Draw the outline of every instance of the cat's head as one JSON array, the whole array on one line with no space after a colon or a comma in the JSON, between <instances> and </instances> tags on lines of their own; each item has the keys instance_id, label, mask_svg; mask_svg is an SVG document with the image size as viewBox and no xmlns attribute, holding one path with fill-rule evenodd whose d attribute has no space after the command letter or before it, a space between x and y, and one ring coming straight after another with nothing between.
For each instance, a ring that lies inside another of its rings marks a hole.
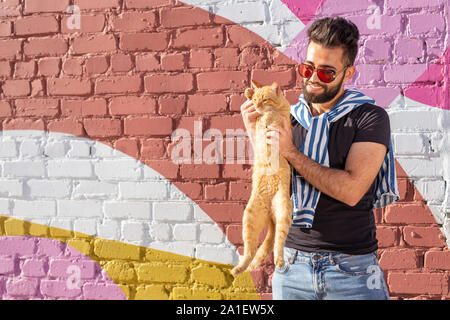
<instances>
[{"instance_id":1,"label":"cat's head","mask_svg":"<svg viewBox=\"0 0 450 320\"><path fill-rule=\"evenodd\" d=\"M271 108L281 112L290 112L290 105L277 82L273 82L272 85L263 86L254 80L251 80L252 88L247 88L245 91L245 95L248 100L252 100L255 107L256 111L263 115L267 108Z\"/></svg>"}]
</instances>

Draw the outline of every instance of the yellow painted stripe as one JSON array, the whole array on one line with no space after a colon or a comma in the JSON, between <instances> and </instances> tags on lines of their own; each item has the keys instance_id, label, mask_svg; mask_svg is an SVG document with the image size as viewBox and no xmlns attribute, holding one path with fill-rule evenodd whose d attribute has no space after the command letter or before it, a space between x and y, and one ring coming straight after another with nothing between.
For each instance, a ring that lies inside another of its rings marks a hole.
<instances>
[{"instance_id":1,"label":"yellow painted stripe","mask_svg":"<svg viewBox=\"0 0 450 320\"><path fill-rule=\"evenodd\" d=\"M0 236L30 236L41 237L56 240L66 244L97 262L109 276L120 288L128 299L158 299L163 300L168 299L181 300L185 299L204 300L208 299L227 300L259 300L260 298L249 272L244 273L235 278L231 274L232 265L222 264L193 258L149 248L125 243L119 241L107 240L80 233L21 220L5 216L0 216Z\"/></svg>"}]
</instances>

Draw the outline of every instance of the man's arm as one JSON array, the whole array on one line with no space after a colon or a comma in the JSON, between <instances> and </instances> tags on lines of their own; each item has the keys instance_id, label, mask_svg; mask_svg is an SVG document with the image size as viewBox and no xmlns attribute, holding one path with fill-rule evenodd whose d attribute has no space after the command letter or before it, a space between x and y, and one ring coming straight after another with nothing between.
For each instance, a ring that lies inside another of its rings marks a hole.
<instances>
[{"instance_id":1,"label":"man's arm","mask_svg":"<svg viewBox=\"0 0 450 320\"><path fill-rule=\"evenodd\" d=\"M287 159L300 175L316 188L329 196L350 206L356 205L367 191L373 182L380 169L387 151L386 146L380 143L370 142L356 142L351 145L346 161L345 167L343 170L326 167L321 165L297 150L292 141L292 133L286 120L283 127L271 127L272 131L268 133L267 139L267 143L273 143L274 138L278 140L279 149L281 154Z\"/></svg>"},{"instance_id":2,"label":"man's arm","mask_svg":"<svg viewBox=\"0 0 450 320\"><path fill-rule=\"evenodd\" d=\"M358 142L353 143L348 154L344 170L336 169L323 166L301 153L297 149L293 149L284 155L286 158L297 171L301 175L311 184L317 189L333 198L342 202L350 206L356 205L361 199L367 191L373 182L379 171L386 153L386 147L382 144L371 142Z\"/></svg>"}]
</instances>

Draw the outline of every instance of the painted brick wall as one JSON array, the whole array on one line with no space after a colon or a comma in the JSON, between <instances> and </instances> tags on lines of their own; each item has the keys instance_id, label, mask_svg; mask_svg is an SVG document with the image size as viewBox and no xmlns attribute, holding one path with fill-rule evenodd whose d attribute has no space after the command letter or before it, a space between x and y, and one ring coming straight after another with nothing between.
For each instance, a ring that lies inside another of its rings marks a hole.
<instances>
[{"instance_id":1,"label":"painted brick wall","mask_svg":"<svg viewBox=\"0 0 450 320\"><path fill-rule=\"evenodd\" d=\"M251 151L245 139L239 108L244 99L243 92L253 78L265 84L277 80L292 104L301 92L300 78L293 69L305 53L307 26L319 17L340 15L351 19L361 30L361 46L357 61L358 72L350 85L373 97L390 114L401 200L391 207L375 211L381 263L392 299L448 299L450 265L449 130L450 126L448 0L308 1L129 0L5 0L0 2L0 117L2 134L0 140L0 299L271 299L272 260L258 270L235 278L228 273L242 251L241 217L251 190ZM173 139L173 132L181 132L191 148L185 161L175 162L172 156L180 151L180 140Z\"/></svg>"}]
</instances>

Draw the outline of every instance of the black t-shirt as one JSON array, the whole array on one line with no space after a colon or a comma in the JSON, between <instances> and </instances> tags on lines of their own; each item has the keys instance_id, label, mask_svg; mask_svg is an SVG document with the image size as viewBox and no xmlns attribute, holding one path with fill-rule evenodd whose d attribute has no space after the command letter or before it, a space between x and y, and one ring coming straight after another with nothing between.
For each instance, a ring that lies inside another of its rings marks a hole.
<instances>
[{"instance_id":1,"label":"black t-shirt","mask_svg":"<svg viewBox=\"0 0 450 320\"><path fill-rule=\"evenodd\" d=\"M378 247L376 236L376 227L373 214L373 200L375 188L374 182L367 192L357 204L352 207L325 194L321 193L315 212L312 228L301 228L291 226L285 246L307 252L339 252L349 254L365 254L375 251ZM390 124L387 112L382 108L372 104L366 103L347 114L335 122L330 123L328 144L329 164L330 168L344 169L347 156L353 142L376 142L384 145L389 149L390 133ZM291 116L293 139L294 144L299 148L307 131Z\"/></svg>"}]
</instances>

